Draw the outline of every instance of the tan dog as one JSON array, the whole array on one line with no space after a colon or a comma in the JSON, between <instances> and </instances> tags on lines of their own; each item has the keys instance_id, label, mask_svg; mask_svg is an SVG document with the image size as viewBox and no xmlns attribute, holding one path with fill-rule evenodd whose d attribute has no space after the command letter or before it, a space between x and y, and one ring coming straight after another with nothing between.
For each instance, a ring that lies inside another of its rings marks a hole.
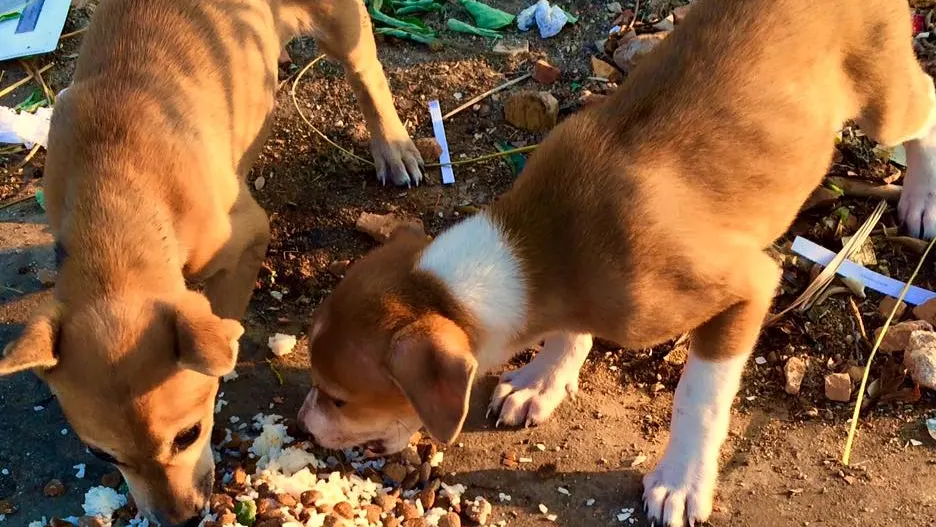
<instances>
[{"instance_id":1,"label":"tan dog","mask_svg":"<svg viewBox=\"0 0 936 527\"><path fill-rule=\"evenodd\" d=\"M236 342L243 331L239 323L248 303L270 237L267 216L250 195L244 180L267 135L277 82L277 59L285 42L300 31L316 35L320 47L343 63L370 130L379 176L400 183L418 183L420 158L397 115L376 51L368 16L360 0L105 0L100 4L84 42L73 84L58 102L53 118L44 184L60 269L53 302L29 321L21 338L9 346L0 364L0 375L32 369L50 384L72 426L95 455L120 467L141 510L166 525L182 523L198 516L212 489L213 463L209 442L218 377L231 371L236 363ZM185 278L204 280L205 295L186 290Z\"/></svg>"},{"instance_id":2,"label":"tan dog","mask_svg":"<svg viewBox=\"0 0 936 527\"><path fill-rule=\"evenodd\" d=\"M313 316L309 336L314 387L299 414L304 426L324 445L335 448L361 443L396 451L422 423L438 440L451 441L462 428L474 376L505 363L516 351L546 337L545 347L524 369L504 375L491 403L503 424L516 425L541 423L577 384L579 370L590 349L592 333L607 337L628 348L645 348L691 331L691 353L675 395L671 439L665 455L644 481L649 518L669 526L705 520L712 510L719 450L727 434L731 404L774 293L780 270L764 249L787 229L800 207L825 174L832 155L834 134L847 119L857 118L864 131L885 145L908 141L910 164L900 211L910 228L933 235L936 185L936 100L931 79L922 72L912 53L908 8L902 1L699 0L683 24L648 57L607 102L581 111L556 128L537 150L511 191L483 212L446 231L431 243L406 231L357 263Z\"/></svg>"}]
</instances>

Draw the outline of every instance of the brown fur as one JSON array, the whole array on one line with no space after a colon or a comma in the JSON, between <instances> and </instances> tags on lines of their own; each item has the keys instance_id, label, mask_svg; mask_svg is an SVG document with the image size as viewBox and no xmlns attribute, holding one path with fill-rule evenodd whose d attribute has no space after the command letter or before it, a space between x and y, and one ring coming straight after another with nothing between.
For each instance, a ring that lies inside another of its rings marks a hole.
<instances>
[{"instance_id":1,"label":"brown fur","mask_svg":"<svg viewBox=\"0 0 936 527\"><path fill-rule=\"evenodd\" d=\"M211 492L213 464L208 443L219 376L234 369L240 325L270 238L267 216L248 192L245 179L267 135L277 82L277 61L286 42L299 32L312 32L323 49L344 64L374 140L375 154L397 153L411 161L419 157L396 113L376 52L368 17L361 0L105 0L98 6L83 45L72 85L58 101L52 120L44 182L49 220L63 258L52 304L33 317L20 339L10 345L0 364L0 375L35 368L56 393L72 426L93 451L116 460L141 510L166 524L181 523L197 515ZM186 278L205 281L205 295L186 290ZM188 431L197 436L191 445L179 443Z\"/></svg>"},{"instance_id":2,"label":"brown fur","mask_svg":"<svg viewBox=\"0 0 936 527\"><path fill-rule=\"evenodd\" d=\"M886 145L908 140L925 131L934 114L933 84L913 58L906 3L875 0L858 5L844 0L699 0L682 25L645 59L610 99L587 108L560 124L537 149L517 182L487 213L506 235L526 278L526 321L503 356L552 331L593 334L611 339L628 348L643 348L692 331L693 353L704 361L720 361L750 353L774 293L780 270L763 250L787 229L804 201L821 180L832 158L834 133L848 119L857 119L867 134ZM416 261L424 248L393 242L356 263L368 273L349 274L315 315L328 322L310 336L313 378L354 399L369 400L379 377L393 378L386 365L395 352L391 342L399 328L451 310L437 302L438 295L416 296L405 306L381 304L387 291L419 290L420 272L401 273L391 261ZM410 400L443 393L438 382L464 383L460 376L434 372L419 391L401 387ZM380 364L365 380L330 376L337 363ZM386 391L381 411L403 416L413 413L412 405ZM460 404L418 411L428 428L441 420L439 412L458 412ZM474 326L463 326L474 341L484 338Z\"/></svg>"}]
</instances>

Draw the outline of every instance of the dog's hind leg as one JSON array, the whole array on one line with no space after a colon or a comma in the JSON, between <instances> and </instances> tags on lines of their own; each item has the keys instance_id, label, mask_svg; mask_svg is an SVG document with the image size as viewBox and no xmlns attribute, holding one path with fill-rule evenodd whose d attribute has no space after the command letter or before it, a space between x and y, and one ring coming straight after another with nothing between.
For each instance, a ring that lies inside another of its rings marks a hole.
<instances>
[{"instance_id":1,"label":"dog's hind leg","mask_svg":"<svg viewBox=\"0 0 936 527\"><path fill-rule=\"evenodd\" d=\"M372 153L378 177L383 183L388 177L397 185L415 185L420 183L422 159L396 112L386 77L378 59L369 16L361 0L337 0L321 1L317 0L308 3L308 8L312 13L313 34L317 42L324 51L342 63L363 114L372 139Z\"/></svg>"},{"instance_id":2,"label":"dog's hind leg","mask_svg":"<svg viewBox=\"0 0 936 527\"><path fill-rule=\"evenodd\" d=\"M752 351L773 296L778 274L777 264L761 251L749 250L747 259L738 258L730 283L725 285L726 296L741 299L692 332L689 357L675 393L670 439L664 455L653 471L644 478L644 498L650 520L657 525L682 526L687 519L690 525L707 520L711 512L717 476L719 450L727 436L732 402L739 388L743 368Z\"/></svg>"},{"instance_id":3,"label":"dog's hind leg","mask_svg":"<svg viewBox=\"0 0 936 527\"><path fill-rule=\"evenodd\" d=\"M211 303L213 312L220 317L241 320L248 306L258 274L263 262L270 239L269 222L265 212L249 193L246 186L242 186L240 195L231 212L232 237L219 256L218 270L206 280L205 293Z\"/></svg>"},{"instance_id":4,"label":"dog's hind leg","mask_svg":"<svg viewBox=\"0 0 936 527\"><path fill-rule=\"evenodd\" d=\"M549 336L546 340L542 350L526 365L517 370L504 373L495 389L488 412L499 412L497 423L510 426L542 424L567 396L574 396L578 390L579 372L592 347L592 336L587 334L563 333Z\"/></svg>"}]
</instances>

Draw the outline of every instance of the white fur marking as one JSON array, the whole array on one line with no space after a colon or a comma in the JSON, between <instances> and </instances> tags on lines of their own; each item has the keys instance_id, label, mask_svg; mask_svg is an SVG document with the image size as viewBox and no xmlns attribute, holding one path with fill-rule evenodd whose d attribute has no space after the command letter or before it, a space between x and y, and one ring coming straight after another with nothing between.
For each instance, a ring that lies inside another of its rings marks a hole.
<instances>
[{"instance_id":1,"label":"white fur marking","mask_svg":"<svg viewBox=\"0 0 936 527\"><path fill-rule=\"evenodd\" d=\"M488 338L478 353L479 371L484 372L504 361L504 346L515 335L525 319L526 289L521 268L505 236L486 214L478 214L445 231L433 241L421 256L417 268L432 273L446 284L456 299L477 318Z\"/></svg>"},{"instance_id":2,"label":"white fur marking","mask_svg":"<svg viewBox=\"0 0 936 527\"><path fill-rule=\"evenodd\" d=\"M905 175L903 189L898 206L899 216L911 235L929 238L936 236L936 126L933 126L922 138L905 143L908 167Z\"/></svg>"},{"instance_id":3,"label":"white fur marking","mask_svg":"<svg viewBox=\"0 0 936 527\"><path fill-rule=\"evenodd\" d=\"M509 426L529 426L543 423L567 396L574 396L578 390L579 372L592 347L591 335L564 333L548 337L543 348L530 363L517 370L510 371L503 374L494 392L489 408L488 413L500 411L497 423Z\"/></svg>"},{"instance_id":4,"label":"white fur marking","mask_svg":"<svg viewBox=\"0 0 936 527\"><path fill-rule=\"evenodd\" d=\"M728 432L731 404L738 390L747 355L732 358L726 361L710 362L691 353L675 394L670 440L664 455L653 471L644 478L644 498L650 519L665 526L681 526L687 517L691 526L697 521L705 521L711 513L717 474L719 452Z\"/></svg>"}]
</instances>

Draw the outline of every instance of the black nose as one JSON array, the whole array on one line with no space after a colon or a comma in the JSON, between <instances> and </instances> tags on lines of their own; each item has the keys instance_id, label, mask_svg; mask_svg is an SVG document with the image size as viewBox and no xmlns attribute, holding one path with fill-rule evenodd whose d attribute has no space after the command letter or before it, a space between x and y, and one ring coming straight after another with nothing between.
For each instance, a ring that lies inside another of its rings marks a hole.
<instances>
[{"instance_id":1,"label":"black nose","mask_svg":"<svg viewBox=\"0 0 936 527\"><path fill-rule=\"evenodd\" d=\"M184 527L198 527L198 526L201 521L201 517L196 516L189 519L185 522L183 523Z\"/></svg>"}]
</instances>

